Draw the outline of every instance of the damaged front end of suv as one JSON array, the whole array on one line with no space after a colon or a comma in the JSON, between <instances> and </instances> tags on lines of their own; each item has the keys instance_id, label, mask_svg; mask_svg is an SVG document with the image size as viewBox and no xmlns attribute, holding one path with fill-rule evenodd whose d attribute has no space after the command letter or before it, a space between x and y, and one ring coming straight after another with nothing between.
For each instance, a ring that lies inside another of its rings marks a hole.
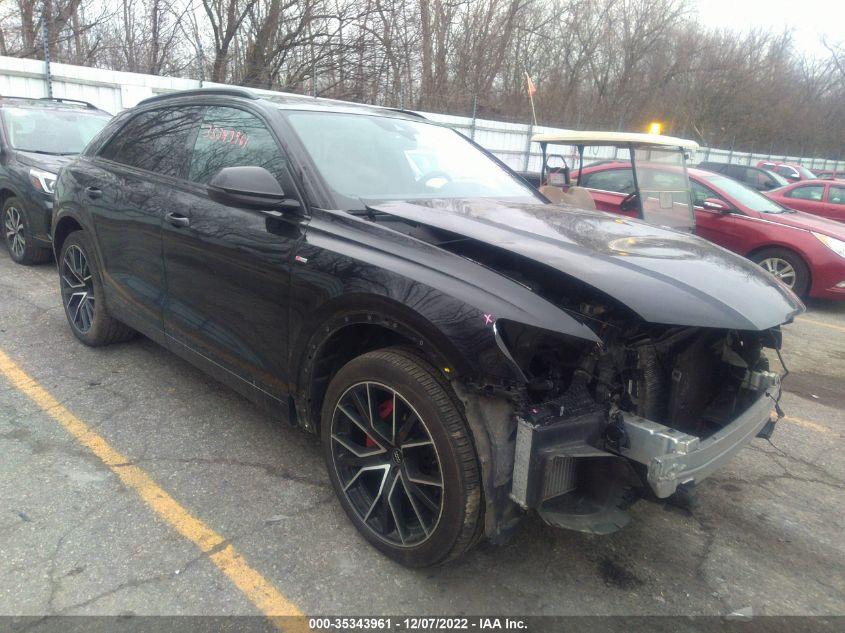
<instances>
[{"instance_id":1,"label":"damaged front end of suv","mask_svg":"<svg viewBox=\"0 0 845 633\"><path fill-rule=\"evenodd\" d=\"M770 437L774 424L769 419L780 398L780 375L770 369L768 355L780 358L781 327L804 309L794 295L746 261L694 237L598 213L547 205L497 204L489 201L427 202L380 204L378 211L427 228L423 239L492 270L556 306L567 321L582 327L539 327L491 315L492 332L498 348L517 380L504 394L456 385L476 435L484 427L494 446L486 472L486 534L493 539L504 533L527 511L536 511L546 522L562 528L606 534L623 527L630 520L625 508L640 498L682 500L692 487L718 468L755 437Z\"/></svg>"},{"instance_id":2,"label":"damaged front end of suv","mask_svg":"<svg viewBox=\"0 0 845 633\"><path fill-rule=\"evenodd\" d=\"M601 342L585 344L508 323L502 327L502 337L516 363L528 373L524 404L518 407L511 498L524 509L536 509L547 522L560 527L598 533L610 533L629 522L625 507L641 496L666 498L709 475L756 435L770 434L769 416L779 397L779 375L770 371L763 348L779 349L781 339L777 328L759 332L651 325L617 317L599 304L582 304L583 315L603 319L597 326Z\"/></svg>"}]
</instances>

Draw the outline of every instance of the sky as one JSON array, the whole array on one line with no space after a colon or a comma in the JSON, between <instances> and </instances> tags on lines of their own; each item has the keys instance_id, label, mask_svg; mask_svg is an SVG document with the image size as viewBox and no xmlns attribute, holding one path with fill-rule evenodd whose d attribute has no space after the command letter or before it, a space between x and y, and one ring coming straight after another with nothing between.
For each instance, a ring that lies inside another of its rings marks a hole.
<instances>
[{"instance_id":1,"label":"sky","mask_svg":"<svg viewBox=\"0 0 845 633\"><path fill-rule=\"evenodd\" d=\"M827 52L820 40L823 35L833 42L845 43L845 0L693 0L693 5L697 10L700 22L709 27L746 30L757 27L774 30L779 32L787 28L793 29L797 50L815 56L826 56Z\"/></svg>"}]
</instances>

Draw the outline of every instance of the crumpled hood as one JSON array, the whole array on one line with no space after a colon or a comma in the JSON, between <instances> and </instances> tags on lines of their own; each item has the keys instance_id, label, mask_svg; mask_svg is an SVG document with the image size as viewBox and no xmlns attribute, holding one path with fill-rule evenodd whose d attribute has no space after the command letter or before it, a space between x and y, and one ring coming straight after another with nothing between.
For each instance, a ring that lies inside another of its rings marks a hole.
<instances>
[{"instance_id":1,"label":"crumpled hood","mask_svg":"<svg viewBox=\"0 0 845 633\"><path fill-rule=\"evenodd\" d=\"M65 165L71 162L75 156L73 155L63 155L43 154L35 152L18 151L16 153L18 161L24 164L56 174Z\"/></svg>"},{"instance_id":2,"label":"crumpled hood","mask_svg":"<svg viewBox=\"0 0 845 633\"><path fill-rule=\"evenodd\" d=\"M538 261L606 293L652 323L732 329L763 330L787 322L805 307L793 293L750 261L697 237L658 227L618 215L583 210L564 205L502 201L488 199L438 200L369 203L371 209L469 237Z\"/></svg>"}]
</instances>

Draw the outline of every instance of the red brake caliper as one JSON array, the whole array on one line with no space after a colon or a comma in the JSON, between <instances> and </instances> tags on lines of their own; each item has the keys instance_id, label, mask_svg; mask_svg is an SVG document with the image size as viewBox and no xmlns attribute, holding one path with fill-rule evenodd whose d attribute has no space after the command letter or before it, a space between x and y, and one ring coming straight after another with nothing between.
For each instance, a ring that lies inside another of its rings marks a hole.
<instances>
[{"instance_id":1,"label":"red brake caliper","mask_svg":"<svg viewBox=\"0 0 845 633\"><path fill-rule=\"evenodd\" d=\"M381 420L385 420L392 414L393 410L393 403L392 399L388 399L379 404L378 410L378 414ZM371 448L376 446L376 444L368 435L366 438L365 444L367 448Z\"/></svg>"}]
</instances>

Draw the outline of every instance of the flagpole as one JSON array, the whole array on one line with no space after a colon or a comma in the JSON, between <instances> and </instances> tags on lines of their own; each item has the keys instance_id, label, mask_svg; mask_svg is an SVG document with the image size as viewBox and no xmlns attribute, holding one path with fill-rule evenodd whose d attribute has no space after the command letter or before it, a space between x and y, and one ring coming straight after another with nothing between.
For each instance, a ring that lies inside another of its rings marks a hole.
<instances>
[{"instance_id":1,"label":"flagpole","mask_svg":"<svg viewBox=\"0 0 845 633\"><path fill-rule=\"evenodd\" d=\"M531 106L534 126L536 126L537 122L536 111L533 96L536 91L536 87L533 82L526 68L525 70L526 86Z\"/></svg>"}]
</instances>

